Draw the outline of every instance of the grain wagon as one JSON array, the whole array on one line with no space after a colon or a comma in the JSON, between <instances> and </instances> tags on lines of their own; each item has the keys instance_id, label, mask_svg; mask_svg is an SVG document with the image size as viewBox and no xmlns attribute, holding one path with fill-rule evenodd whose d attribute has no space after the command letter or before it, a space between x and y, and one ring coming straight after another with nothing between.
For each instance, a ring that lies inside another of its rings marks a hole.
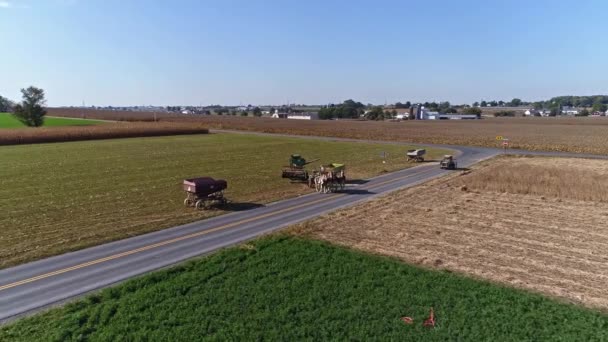
<instances>
[{"instance_id":1,"label":"grain wagon","mask_svg":"<svg viewBox=\"0 0 608 342\"><path fill-rule=\"evenodd\" d=\"M220 179L216 180L210 177L200 177L198 178L185 179L183 182L183 190L186 192L187 196L183 203L187 206L192 206L198 209L208 209L215 205L225 205L228 201L224 196L224 192L227 188L227 182Z\"/></svg>"}]
</instances>

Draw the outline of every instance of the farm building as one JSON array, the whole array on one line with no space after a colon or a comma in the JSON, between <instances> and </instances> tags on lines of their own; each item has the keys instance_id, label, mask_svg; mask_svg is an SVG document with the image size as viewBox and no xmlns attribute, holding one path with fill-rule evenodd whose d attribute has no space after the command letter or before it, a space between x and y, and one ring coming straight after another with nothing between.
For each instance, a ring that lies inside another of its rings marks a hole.
<instances>
[{"instance_id":1,"label":"farm building","mask_svg":"<svg viewBox=\"0 0 608 342\"><path fill-rule=\"evenodd\" d=\"M318 117L318 113L314 112L305 112L301 113L289 113L287 117L289 119L309 120L316 120L320 117Z\"/></svg>"},{"instance_id":2,"label":"farm building","mask_svg":"<svg viewBox=\"0 0 608 342\"><path fill-rule=\"evenodd\" d=\"M318 114L319 113L313 112L304 112L300 113L274 113L271 118L284 118L288 119L305 120L315 120L319 119Z\"/></svg>"},{"instance_id":3,"label":"farm building","mask_svg":"<svg viewBox=\"0 0 608 342\"><path fill-rule=\"evenodd\" d=\"M428 111L422 108L416 116L420 120L471 120L480 119L480 116L473 114L447 114L436 112L432 112Z\"/></svg>"}]
</instances>

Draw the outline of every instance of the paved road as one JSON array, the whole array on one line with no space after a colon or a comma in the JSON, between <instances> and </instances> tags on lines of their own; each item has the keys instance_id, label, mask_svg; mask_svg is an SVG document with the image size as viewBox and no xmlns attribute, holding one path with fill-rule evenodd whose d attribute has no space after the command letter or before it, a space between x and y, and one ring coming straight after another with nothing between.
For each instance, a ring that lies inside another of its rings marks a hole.
<instances>
[{"instance_id":1,"label":"paved road","mask_svg":"<svg viewBox=\"0 0 608 342\"><path fill-rule=\"evenodd\" d=\"M351 205L397 189L415 185L452 172L439 169L436 163L426 163L420 166L376 177L363 184L347 186L345 192L333 194L311 194L278 202L247 211L237 212L205 220L73 252L25 264L0 271L0 322L9 320L136 276L232 245L342 207ZM502 152L496 149L456 146L440 146L457 150L459 167L466 167Z\"/></svg>"}]
</instances>

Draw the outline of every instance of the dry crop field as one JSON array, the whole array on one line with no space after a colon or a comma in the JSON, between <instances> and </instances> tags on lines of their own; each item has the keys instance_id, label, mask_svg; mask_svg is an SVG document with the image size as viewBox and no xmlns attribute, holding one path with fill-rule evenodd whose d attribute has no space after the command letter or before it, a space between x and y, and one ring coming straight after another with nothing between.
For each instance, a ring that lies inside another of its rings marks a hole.
<instances>
[{"instance_id":1,"label":"dry crop field","mask_svg":"<svg viewBox=\"0 0 608 342\"><path fill-rule=\"evenodd\" d=\"M560 151L601 154L608 154L608 118L497 118L469 121L450 120L430 121L379 122L361 121L308 121L250 118L208 116L199 120L207 124L209 128L247 130L275 133L285 133L301 135L313 135L365 139L460 145L499 147L496 137L503 136L510 139L511 147L532 150Z\"/></svg>"},{"instance_id":2,"label":"dry crop field","mask_svg":"<svg viewBox=\"0 0 608 342\"><path fill-rule=\"evenodd\" d=\"M504 157L482 163L468 173L453 175L383 197L362 205L332 213L294 228L293 232L375 253L395 256L409 263L453 271L496 282L543 293L569 301L604 310L608 309L608 257L606 253L608 238L608 162L597 160L541 158Z\"/></svg>"},{"instance_id":3,"label":"dry crop field","mask_svg":"<svg viewBox=\"0 0 608 342\"><path fill-rule=\"evenodd\" d=\"M511 147L532 150L558 151L600 154L608 154L608 118L520 118L492 118L470 121L423 121L379 122L346 120L334 121L321 121L285 120L266 118L223 116L201 116L197 117L163 114L157 114L160 121L201 122L210 128L255 131L261 132L334 137L427 143L499 147L496 136L503 136L510 139ZM85 117L100 119L138 120L153 117L153 113L91 111L87 109ZM52 114L79 117L83 117L78 110L58 110Z\"/></svg>"},{"instance_id":4,"label":"dry crop field","mask_svg":"<svg viewBox=\"0 0 608 342\"><path fill-rule=\"evenodd\" d=\"M154 121L155 117L160 118L178 117L184 115L178 114L173 114L162 112L155 113L153 112L126 111L116 110L108 110L84 108L47 108L48 116L81 118L85 119L96 119L118 121Z\"/></svg>"},{"instance_id":5,"label":"dry crop field","mask_svg":"<svg viewBox=\"0 0 608 342\"><path fill-rule=\"evenodd\" d=\"M201 123L187 123L165 122L159 123L137 122L132 122L128 123L112 123L96 126L49 127L34 128L0 129L0 145L12 145L87 140L159 136L194 134L203 134L208 133L208 129Z\"/></svg>"}]
</instances>

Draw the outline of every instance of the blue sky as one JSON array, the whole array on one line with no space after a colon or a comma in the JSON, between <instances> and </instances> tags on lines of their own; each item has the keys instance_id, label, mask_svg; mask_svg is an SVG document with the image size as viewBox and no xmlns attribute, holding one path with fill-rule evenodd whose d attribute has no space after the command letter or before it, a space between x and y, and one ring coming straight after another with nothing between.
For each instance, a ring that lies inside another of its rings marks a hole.
<instances>
[{"instance_id":1,"label":"blue sky","mask_svg":"<svg viewBox=\"0 0 608 342\"><path fill-rule=\"evenodd\" d=\"M321 103L338 102L350 98L366 103L447 100L453 103L468 103L478 100L521 98L525 100L544 99L559 95L608 94L608 45L604 42L608 32L608 1L512 0L497 1L465 0L389 1L325 0L244 1L76 0L0 0L0 94L17 101L20 88L33 85L45 88L49 105L93 105L244 104Z\"/></svg>"}]
</instances>

